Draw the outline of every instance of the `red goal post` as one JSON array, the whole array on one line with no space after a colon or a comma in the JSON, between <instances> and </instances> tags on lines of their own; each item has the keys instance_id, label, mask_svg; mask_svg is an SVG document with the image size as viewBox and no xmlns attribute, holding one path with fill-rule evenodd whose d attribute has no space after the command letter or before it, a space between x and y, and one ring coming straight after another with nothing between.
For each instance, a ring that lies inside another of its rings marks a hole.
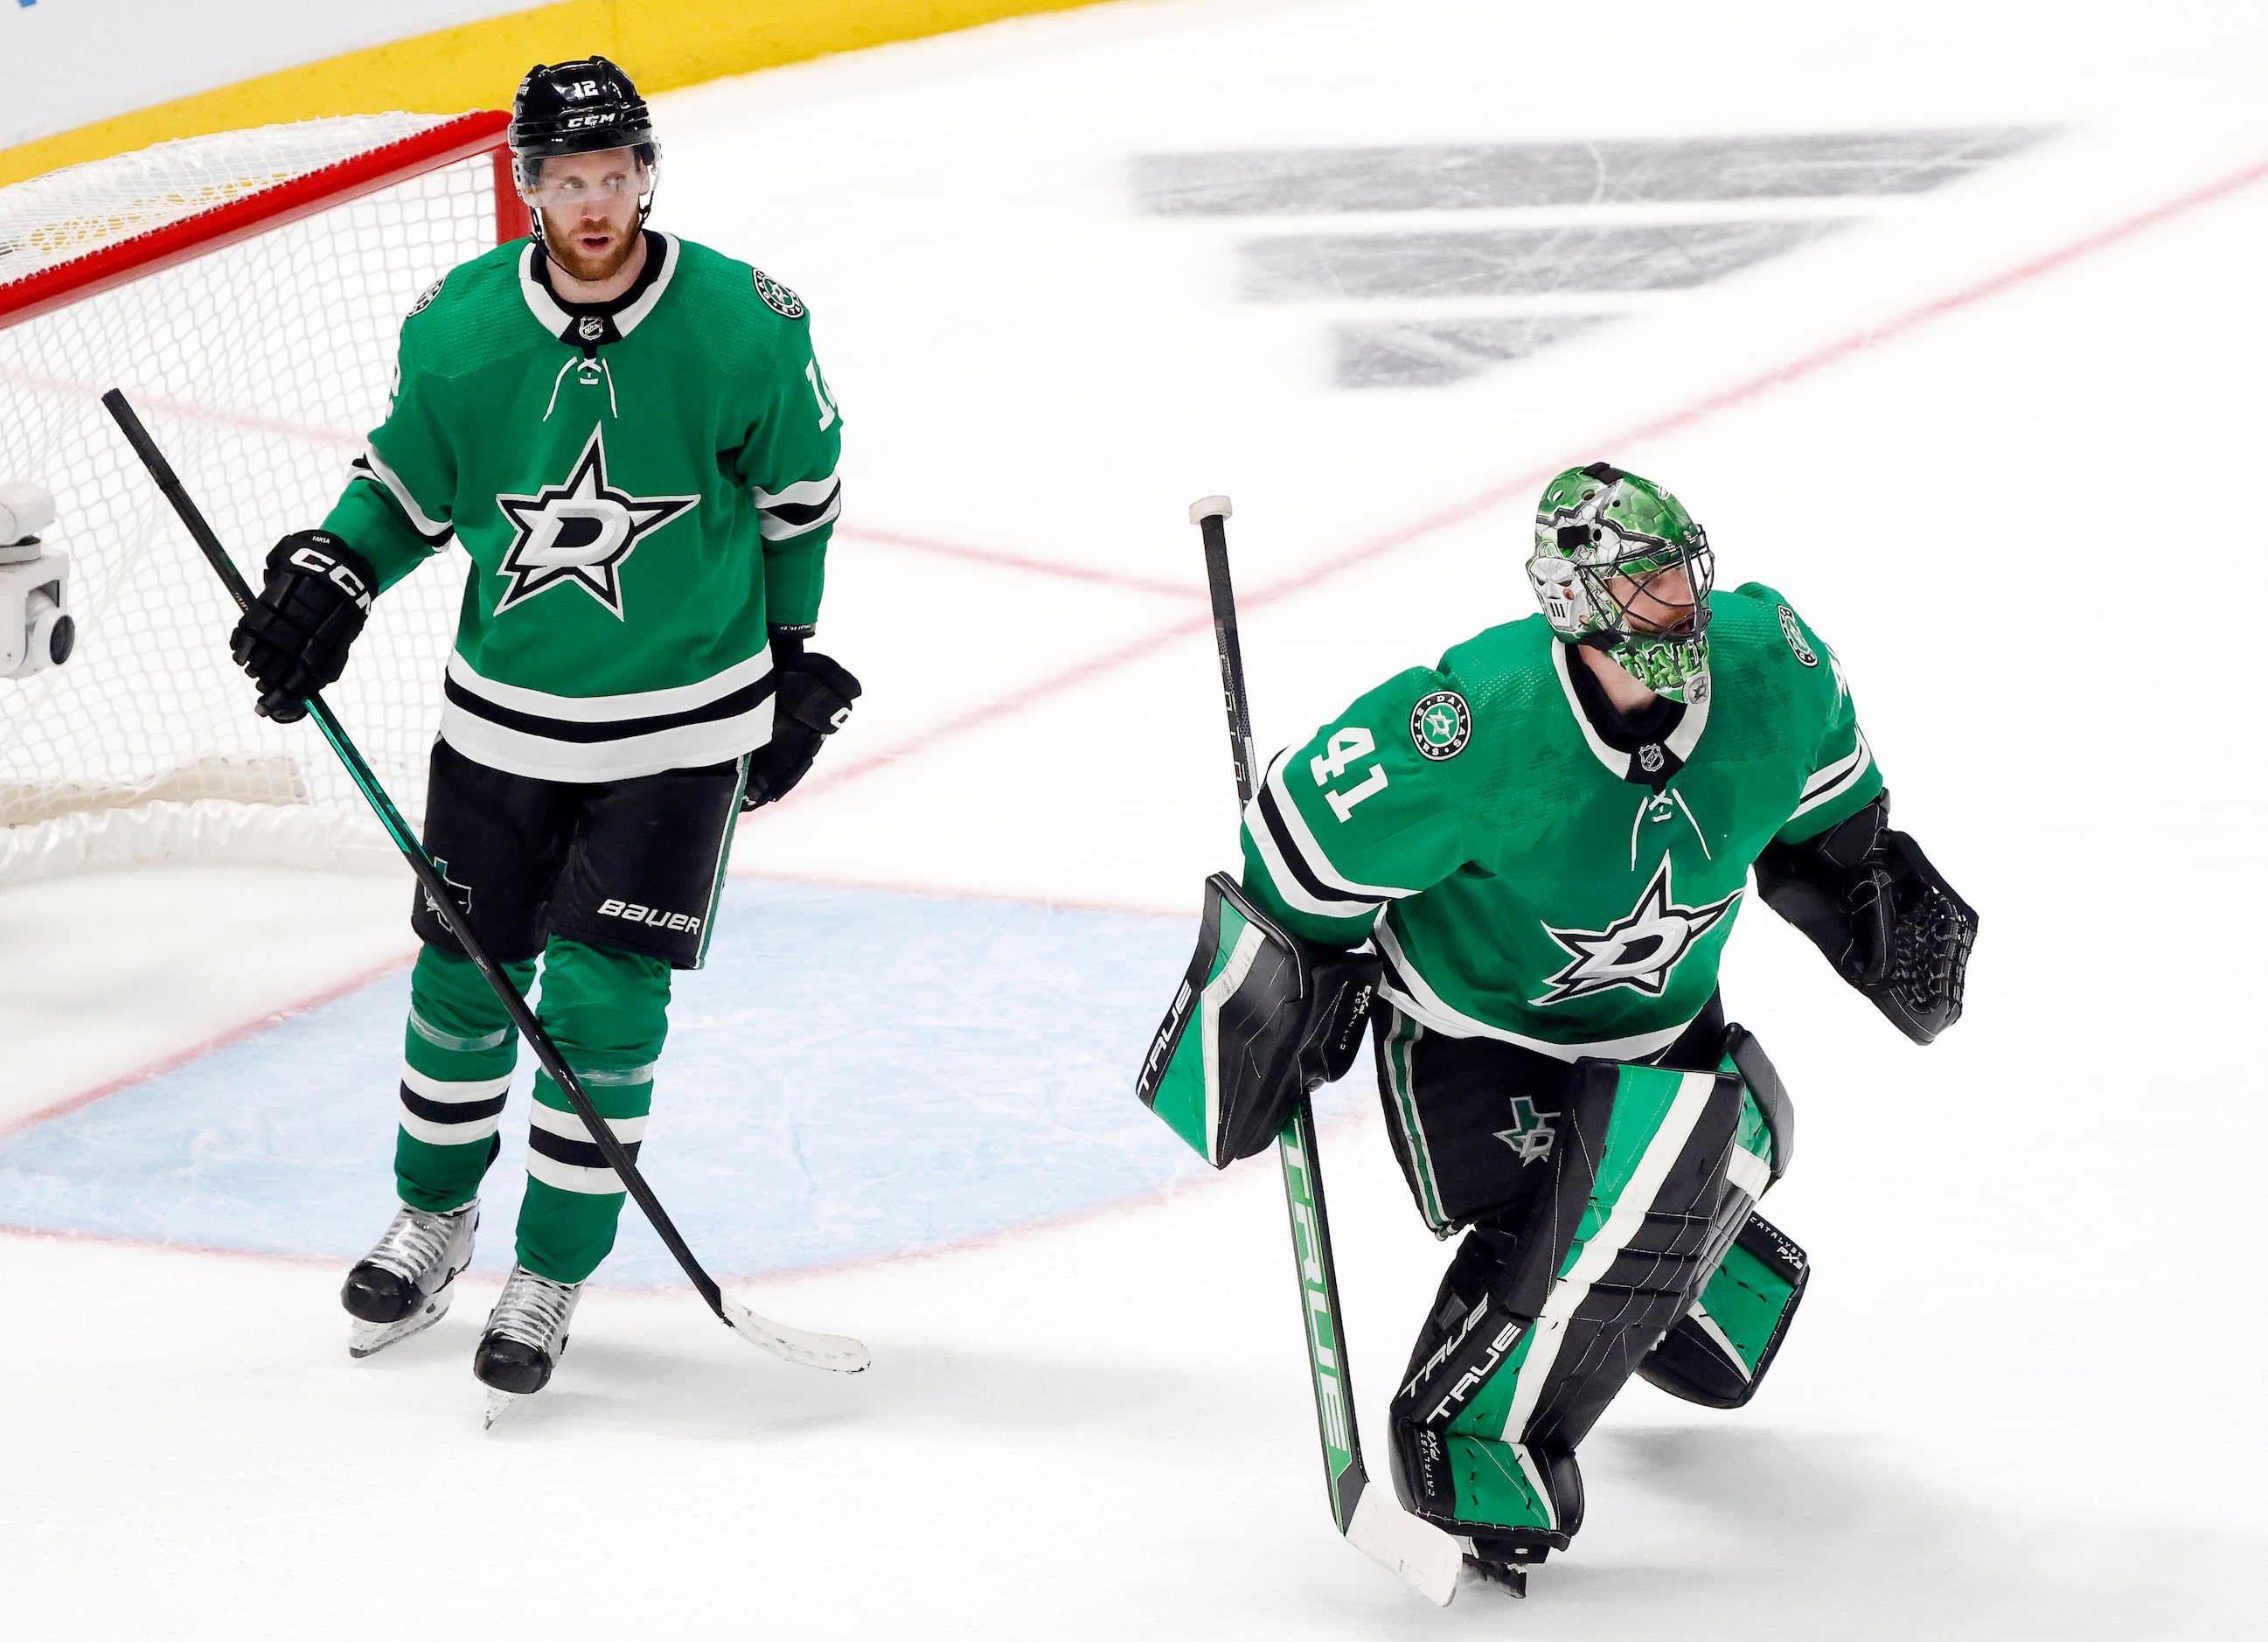
<instances>
[{"instance_id":1,"label":"red goal post","mask_svg":"<svg viewBox=\"0 0 2268 1642\"><path fill-rule=\"evenodd\" d=\"M269 546L285 531L319 523L386 407L400 320L447 269L527 230L502 143L507 115L485 110L456 116L354 115L184 139L0 188L0 484L31 482L53 494L56 518L42 549L66 553L77 649L62 666L0 681L0 884L145 858L350 866L394 858L313 730L254 718L251 688L225 651L233 611L99 407L100 393L117 386L135 402L252 580ZM462 577L434 565L382 600L332 701L407 814L417 818Z\"/></svg>"}]
</instances>

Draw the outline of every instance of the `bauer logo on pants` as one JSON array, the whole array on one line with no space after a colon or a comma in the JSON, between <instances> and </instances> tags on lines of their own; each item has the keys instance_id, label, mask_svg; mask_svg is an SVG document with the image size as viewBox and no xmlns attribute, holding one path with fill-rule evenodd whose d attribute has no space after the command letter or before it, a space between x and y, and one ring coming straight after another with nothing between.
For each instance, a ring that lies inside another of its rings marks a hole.
<instances>
[{"instance_id":1,"label":"bauer logo on pants","mask_svg":"<svg viewBox=\"0 0 2268 1642\"><path fill-rule=\"evenodd\" d=\"M699 931L702 923L700 917L681 912L671 912L615 898L608 898L598 909L599 916L619 918L649 927L673 931Z\"/></svg>"}]
</instances>

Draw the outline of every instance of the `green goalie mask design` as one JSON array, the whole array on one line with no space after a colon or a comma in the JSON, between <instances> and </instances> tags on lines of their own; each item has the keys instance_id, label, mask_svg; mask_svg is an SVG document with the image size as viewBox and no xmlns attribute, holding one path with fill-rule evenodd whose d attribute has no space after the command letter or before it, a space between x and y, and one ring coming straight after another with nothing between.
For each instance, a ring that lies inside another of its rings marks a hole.
<instances>
[{"instance_id":1,"label":"green goalie mask design","mask_svg":"<svg viewBox=\"0 0 2268 1642\"><path fill-rule=\"evenodd\" d=\"M1534 553L1528 563L1528 576L1552 629L1565 641L1599 647L1659 695L1683 702L1706 692L1708 600L1714 563L1705 533L1674 496L1652 482L1601 462L1560 473L1548 485L1538 505Z\"/></svg>"}]
</instances>

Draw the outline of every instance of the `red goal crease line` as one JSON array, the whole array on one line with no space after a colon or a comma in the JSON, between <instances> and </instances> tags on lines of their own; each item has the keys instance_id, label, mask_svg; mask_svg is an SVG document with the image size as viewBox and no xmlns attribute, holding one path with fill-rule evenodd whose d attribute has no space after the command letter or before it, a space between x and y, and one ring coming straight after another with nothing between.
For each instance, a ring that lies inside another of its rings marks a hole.
<instances>
[{"instance_id":1,"label":"red goal crease line","mask_svg":"<svg viewBox=\"0 0 2268 1642\"><path fill-rule=\"evenodd\" d=\"M503 111L483 110L466 114L420 132L47 269L0 289L0 330L446 166L498 150L509 117ZM502 201L509 174L498 169L500 243L508 216Z\"/></svg>"},{"instance_id":2,"label":"red goal crease line","mask_svg":"<svg viewBox=\"0 0 2268 1642\"><path fill-rule=\"evenodd\" d=\"M2268 180L2267 158L1943 297L1932 299L1594 445L1623 448L1675 432L1809 377L1937 320L1966 309ZM829 770L823 765L800 789L806 801L993 724L1057 700L1064 690L1131 666L1210 628L1210 618L1184 618L1160 625L1100 655L1016 688ZM1448 506L1251 593L1241 601L1248 609L1272 604L1533 492L1561 467L1557 462L1504 480Z\"/></svg>"}]
</instances>

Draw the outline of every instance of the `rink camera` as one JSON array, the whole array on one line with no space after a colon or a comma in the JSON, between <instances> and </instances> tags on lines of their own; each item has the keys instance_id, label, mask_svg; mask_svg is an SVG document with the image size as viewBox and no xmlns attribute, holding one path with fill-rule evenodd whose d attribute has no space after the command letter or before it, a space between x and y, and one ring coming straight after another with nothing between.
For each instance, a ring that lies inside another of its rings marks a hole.
<instances>
[{"instance_id":1,"label":"rink camera","mask_svg":"<svg viewBox=\"0 0 2268 1642\"><path fill-rule=\"evenodd\" d=\"M21 679L67 661L76 638L75 622L69 612L70 556L63 551L42 547L38 533L52 526L56 519L53 498L44 488L28 482L0 482L0 677Z\"/></svg>"}]
</instances>

